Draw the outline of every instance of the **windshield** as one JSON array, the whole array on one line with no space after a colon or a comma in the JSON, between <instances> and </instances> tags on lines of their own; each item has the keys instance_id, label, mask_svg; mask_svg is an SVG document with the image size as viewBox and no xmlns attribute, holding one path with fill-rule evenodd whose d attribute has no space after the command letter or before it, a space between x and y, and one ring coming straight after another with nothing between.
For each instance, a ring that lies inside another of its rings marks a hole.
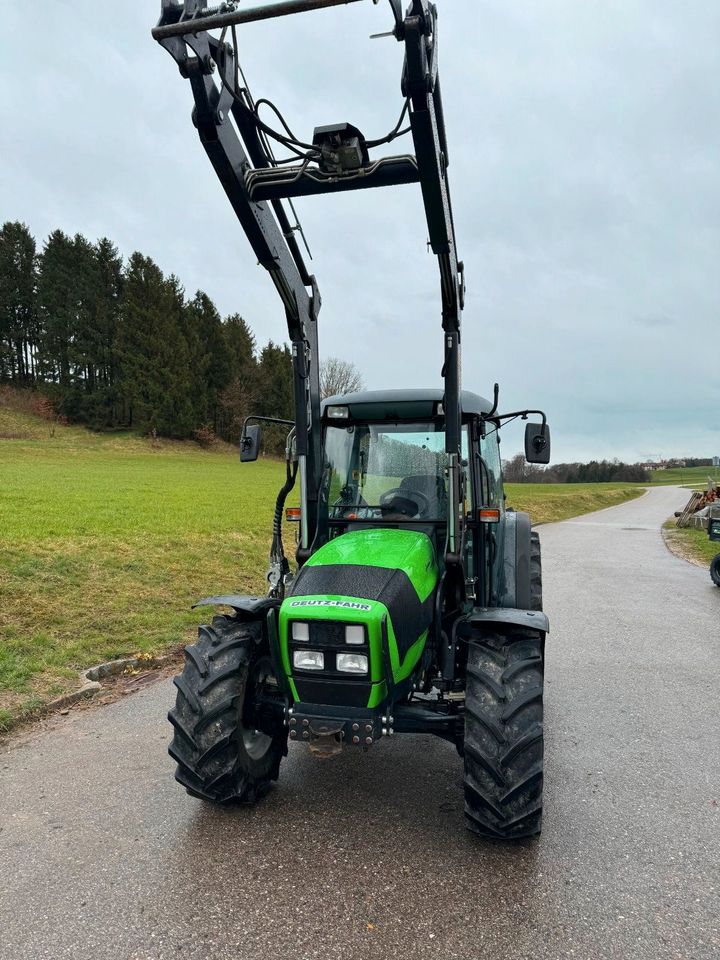
<instances>
[{"instance_id":1,"label":"windshield","mask_svg":"<svg viewBox=\"0 0 720 960\"><path fill-rule=\"evenodd\" d=\"M325 440L325 490L330 520L445 520L447 516L447 459L444 430L433 424L386 423L378 424L356 424L349 426L328 426Z\"/></svg>"}]
</instances>

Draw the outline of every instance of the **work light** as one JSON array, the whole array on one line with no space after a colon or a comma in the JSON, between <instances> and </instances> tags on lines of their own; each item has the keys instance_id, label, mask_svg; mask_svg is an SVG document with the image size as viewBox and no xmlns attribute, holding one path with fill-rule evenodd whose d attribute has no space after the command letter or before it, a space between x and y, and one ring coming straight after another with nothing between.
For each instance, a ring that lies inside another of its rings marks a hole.
<instances>
[{"instance_id":1,"label":"work light","mask_svg":"<svg viewBox=\"0 0 720 960\"><path fill-rule=\"evenodd\" d=\"M348 645L363 645L365 642L365 628L361 625L347 625L345 629L345 640Z\"/></svg>"},{"instance_id":2,"label":"work light","mask_svg":"<svg viewBox=\"0 0 720 960\"><path fill-rule=\"evenodd\" d=\"M349 410L347 406L334 406L327 409L327 414L330 419L348 419L349 415Z\"/></svg>"},{"instance_id":3,"label":"work light","mask_svg":"<svg viewBox=\"0 0 720 960\"><path fill-rule=\"evenodd\" d=\"M320 671L324 669L324 654L319 651L310 651L300 650L293 653L293 663L295 668L303 670L307 670Z\"/></svg>"},{"instance_id":4,"label":"work light","mask_svg":"<svg viewBox=\"0 0 720 960\"><path fill-rule=\"evenodd\" d=\"M339 653L336 659L336 667L339 672L343 672L357 674L368 674L368 657L364 655Z\"/></svg>"},{"instance_id":5,"label":"work light","mask_svg":"<svg viewBox=\"0 0 720 960\"><path fill-rule=\"evenodd\" d=\"M309 631L309 624L300 622L292 622L292 638L296 641L306 642L310 640Z\"/></svg>"}]
</instances>

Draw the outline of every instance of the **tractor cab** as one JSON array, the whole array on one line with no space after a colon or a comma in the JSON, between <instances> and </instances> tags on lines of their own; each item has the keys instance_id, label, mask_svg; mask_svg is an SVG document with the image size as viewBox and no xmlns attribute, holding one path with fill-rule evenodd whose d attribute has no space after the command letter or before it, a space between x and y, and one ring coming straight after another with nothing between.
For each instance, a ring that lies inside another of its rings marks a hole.
<instances>
[{"instance_id":1,"label":"tractor cab","mask_svg":"<svg viewBox=\"0 0 720 960\"><path fill-rule=\"evenodd\" d=\"M411 532L429 539L438 569L444 569L448 546L448 522L451 508L450 471L442 390L425 389L364 392L329 398L322 403L323 472L316 530L310 534L313 550L347 533L381 529ZM465 523L475 526L479 506L494 507L499 518L504 508L497 434L481 428L482 417L491 413L494 404L468 391L461 394L462 414L461 451L461 508ZM472 568L472 538L464 537L465 554L460 565Z\"/></svg>"}]
</instances>

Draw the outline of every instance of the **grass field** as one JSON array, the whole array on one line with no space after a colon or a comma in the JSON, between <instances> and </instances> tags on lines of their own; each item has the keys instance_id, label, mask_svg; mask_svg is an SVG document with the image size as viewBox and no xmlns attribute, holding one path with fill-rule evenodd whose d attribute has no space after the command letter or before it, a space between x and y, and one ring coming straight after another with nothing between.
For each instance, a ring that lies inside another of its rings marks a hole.
<instances>
[{"instance_id":1,"label":"grass field","mask_svg":"<svg viewBox=\"0 0 720 960\"><path fill-rule=\"evenodd\" d=\"M77 670L133 652L157 653L187 641L207 611L191 611L191 604L200 597L219 592L251 592L264 590L272 511L284 467L270 460L242 467L229 448L208 453L192 444L162 442L155 446L141 437L96 435L82 429L58 426L53 433L44 420L0 406L0 728L6 727L52 698L77 687ZM642 489L620 485L509 487L509 504L531 512L535 522L547 522L611 505L641 493Z\"/></svg>"},{"instance_id":2,"label":"grass field","mask_svg":"<svg viewBox=\"0 0 720 960\"><path fill-rule=\"evenodd\" d=\"M194 600L219 590L247 592L263 589L273 505L279 484L280 468L275 462L261 462L243 471L235 458L227 453L205 453L193 445L163 444L157 449L142 439L97 437L67 429L53 439L0 441L0 727L77 685L77 670L134 651L156 652L178 644L190 634L202 615L189 609Z\"/></svg>"},{"instance_id":3,"label":"grass field","mask_svg":"<svg viewBox=\"0 0 720 960\"><path fill-rule=\"evenodd\" d=\"M711 561L720 551L720 542L710 541L706 531L694 529L678 529L675 525L675 519L670 519L665 525L665 537L673 551L684 558L703 566L709 567Z\"/></svg>"},{"instance_id":4,"label":"grass field","mask_svg":"<svg viewBox=\"0 0 720 960\"><path fill-rule=\"evenodd\" d=\"M713 478L716 483L720 483L720 469L706 466L703 467L676 468L652 471L651 476L651 484L656 485L692 485L705 486L709 478Z\"/></svg>"},{"instance_id":5,"label":"grass field","mask_svg":"<svg viewBox=\"0 0 720 960\"><path fill-rule=\"evenodd\" d=\"M600 483L596 484L506 484L507 505L529 513L534 523L543 523L554 522L613 506L642 495L646 489L642 485L615 483Z\"/></svg>"}]
</instances>

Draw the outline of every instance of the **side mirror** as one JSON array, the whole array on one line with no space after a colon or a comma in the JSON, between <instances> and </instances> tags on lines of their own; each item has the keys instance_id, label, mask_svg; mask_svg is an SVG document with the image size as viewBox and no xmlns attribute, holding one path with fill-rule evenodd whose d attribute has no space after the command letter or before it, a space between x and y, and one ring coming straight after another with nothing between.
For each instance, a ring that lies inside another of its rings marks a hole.
<instances>
[{"instance_id":1,"label":"side mirror","mask_svg":"<svg viewBox=\"0 0 720 960\"><path fill-rule=\"evenodd\" d=\"M549 464L550 460L551 452L550 430L547 424L543 424L528 423L526 427L525 436L525 457L528 463L543 464Z\"/></svg>"},{"instance_id":2,"label":"side mirror","mask_svg":"<svg viewBox=\"0 0 720 960\"><path fill-rule=\"evenodd\" d=\"M259 425L246 426L240 441L240 458L241 462L255 462L258 458L259 453L262 440L262 431Z\"/></svg>"}]
</instances>

